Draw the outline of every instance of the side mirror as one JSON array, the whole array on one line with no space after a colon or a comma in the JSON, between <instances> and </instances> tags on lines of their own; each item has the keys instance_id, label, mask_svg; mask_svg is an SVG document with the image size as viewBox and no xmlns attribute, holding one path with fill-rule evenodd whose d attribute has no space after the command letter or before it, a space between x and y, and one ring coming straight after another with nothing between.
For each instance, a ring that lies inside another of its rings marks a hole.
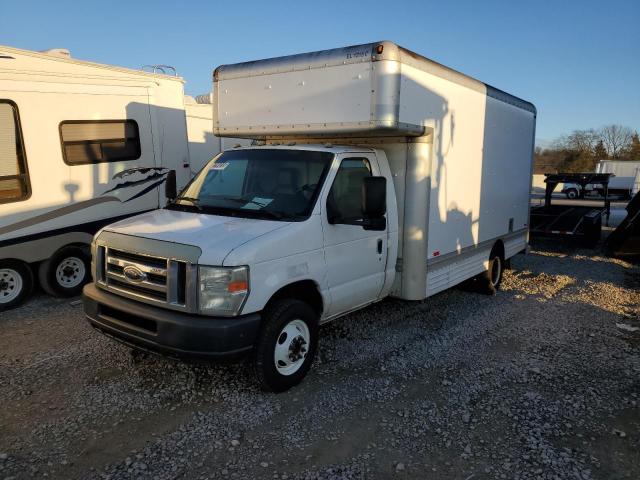
<instances>
[{"instance_id":1,"label":"side mirror","mask_svg":"<svg viewBox=\"0 0 640 480\"><path fill-rule=\"evenodd\" d=\"M362 207L364 216L362 225L365 230L385 230L386 226L386 219L384 216L386 213L386 178L380 176L376 177L367 177L363 179L362 196Z\"/></svg>"},{"instance_id":2,"label":"side mirror","mask_svg":"<svg viewBox=\"0 0 640 480\"><path fill-rule=\"evenodd\" d=\"M176 174L175 170L170 170L167 174L165 181L165 197L169 200L174 200L177 196L177 187Z\"/></svg>"},{"instance_id":3,"label":"side mirror","mask_svg":"<svg viewBox=\"0 0 640 480\"><path fill-rule=\"evenodd\" d=\"M362 203L363 213L365 217L372 217L372 218L385 216L386 210L386 178L381 176L375 177L366 177L363 179L362 196Z\"/></svg>"}]
</instances>

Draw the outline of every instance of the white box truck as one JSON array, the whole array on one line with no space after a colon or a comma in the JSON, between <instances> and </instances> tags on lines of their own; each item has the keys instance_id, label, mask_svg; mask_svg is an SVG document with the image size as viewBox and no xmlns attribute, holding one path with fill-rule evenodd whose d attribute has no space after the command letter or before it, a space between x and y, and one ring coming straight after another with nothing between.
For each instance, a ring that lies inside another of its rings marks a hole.
<instances>
[{"instance_id":1,"label":"white box truck","mask_svg":"<svg viewBox=\"0 0 640 480\"><path fill-rule=\"evenodd\" d=\"M89 246L94 234L103 226L123 218L164 205L164 193L158 189L171 169L176 173L178 185L184 186L201 167L220 151L220 139L214 137L212 121L203 122L197 112L205 109L211 118L211 106L185 102L183 79L178 76L146 72L73 59L63 48L39 53L0 45L0 311L16 306L27 297L37 279L46 292L63 296L78 295L90 275Z\"/></svg>"},{"instance_id":2,"label":"white box truck","mask_svg":"<svg viewBox=\"0 0 640 480\"><path fill-rule=\"evenodd\" d=\"M608 187L608 194L619 195L626 199L633 197L640 189L640 161L620 160L599 160L595 168L595 173L602 174L610 173L612 175L609 180ZM582 188L579 184L573 183L565 183L561 190L568 199L575 199L583 196ZM602 196L604 195L604 188L599 185L588 184L584 189L584 194L596 194Z\"/></svg>"},{"instance_id":3,"label":"white box truck","mask_svg":"<svg viewBox=\"0 0 640 480\"><path fill-rule=\"evenodd\" d=\"M310 367L317 349L318 326L388 296L419 301L473 277L488 291L498 287L507 260L527 248L529 204L536 111L533 105L388 42L382 42L219 67L214 71L214 132L219 135L257 139L262 145L227 150L208 164L168 207L107 226L93 239L94 282L84 288L84 307L89 322L99 330L135 348L177 356L222 357L251 354L259 382L266 389L281 391L299 383Z\"/></svg>"},{"instance_id":4,"label":"white box truck","mask_svg":"<svg viewBox=\"0 0 640 480\"><path fill-rule=\"evenodd\" d=\"M618 194L630 199L638 190L638 183L640 180L640 161L618 160L600 160L596 166L596 173L610 173L614 175L610 178L608 187L609 193Z\"/></svg>"}]
</instances>

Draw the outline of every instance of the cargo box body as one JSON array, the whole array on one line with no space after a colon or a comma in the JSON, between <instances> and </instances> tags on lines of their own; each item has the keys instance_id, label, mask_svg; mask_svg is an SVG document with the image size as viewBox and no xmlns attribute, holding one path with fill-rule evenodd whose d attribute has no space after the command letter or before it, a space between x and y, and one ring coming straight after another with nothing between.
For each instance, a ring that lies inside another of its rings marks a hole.
<instances>
[{"instance_id":1,"label":"cargo box body","mask_svg":"<svg viewBox=\"0 0 640 480\"><path fill-rule=\"evenodd\" d=\"M506 259L526 248L528 237L529 187L531 180L536 111L532 104L515 97L388 42L383 42L220 67L214 72L214 131L216 135L260 139L273 143L292 141L304 143L364 144L385 150L391 169L398 202L399 234L397 270L403 272L395 282L394 295L415 300L442 290L486 269L489 251L498 239L503 242Z\"/></svg>"}]
</instances>

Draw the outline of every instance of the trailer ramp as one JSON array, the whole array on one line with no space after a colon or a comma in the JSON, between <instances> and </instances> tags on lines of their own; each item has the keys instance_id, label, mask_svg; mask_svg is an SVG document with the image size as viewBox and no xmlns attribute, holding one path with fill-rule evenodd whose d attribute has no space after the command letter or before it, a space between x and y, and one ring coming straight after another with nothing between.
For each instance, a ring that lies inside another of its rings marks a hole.
<instances>
[{"instance_id":1,"label":"trailer ramp","mask_svg":"<svg viewBox=\"0 0 640 480\"><path fill-rule=\"evenodd\" d=\"M605 243L605 247L610 255L617 257L640 257L640 192L637 192L630 202L625 208L627 211L627 216L614 231L610 234Z\"/></svg>"}]
</instances>

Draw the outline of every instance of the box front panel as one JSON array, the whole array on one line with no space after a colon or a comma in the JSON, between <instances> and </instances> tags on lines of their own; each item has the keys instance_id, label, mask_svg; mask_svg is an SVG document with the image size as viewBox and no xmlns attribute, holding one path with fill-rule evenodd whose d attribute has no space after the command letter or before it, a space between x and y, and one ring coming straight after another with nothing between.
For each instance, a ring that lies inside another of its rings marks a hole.
<instances>
[{"instance_id":1,"label":"box front panel","mask_svg":"<svg viewBox=\"0 0 640 480\"><path fill-rule=\"evenodd\" d=\"M371 63L366 62L306 70L221 80L215 84L217 101L215 106L214 123L217 135L242 136L284 135L290 133L327 133L343 131L350 127L367 127L371 119L372 79Z\"/></svg>"}]
</instances>

